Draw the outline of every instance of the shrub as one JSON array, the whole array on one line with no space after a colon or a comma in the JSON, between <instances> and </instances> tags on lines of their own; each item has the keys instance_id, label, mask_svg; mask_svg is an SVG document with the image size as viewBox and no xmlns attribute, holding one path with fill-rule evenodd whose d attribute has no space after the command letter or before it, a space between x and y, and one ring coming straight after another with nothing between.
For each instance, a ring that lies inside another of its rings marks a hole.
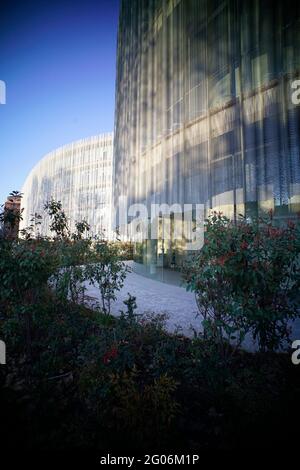
<instances>
[{"instance_id":1,"label":"shrub","mask_svg":"<svg viewBox=\"0 0 300 470\"><path fill-rule=\"evenodd\" d=\"M118 247L115 245L104 240L102 241L97 241L93 247L93 255L89 263L85 269L85 278L93 285L98 287L100 293L101 303L101 308L104 313L110 313L111 309L111 302L116 299L116 292L122 288L126 275L129 269L126 265L120 258Z\"/></svg>"},{"instance_id":2,"label":"shrub","mask_svg":"<svg viewBox=\"0 0 300 470\"><path fill-rule=\"evenodd\" d=\"M128 270L119 258L119 247L100 240L94 240L90 237L83 238L83 234L89 232L89 227L86 221L76 223L76 232L72 234L69 227L67 218L60 203L52 200L44 206L52 220L51 229L54 235L52 240L39 234L35 239L36 223L40 224L41 218L36 213L33 220L33 226L23 230L23 239L14 240L0 239L0 299L1 317L9 320L9 331L13 336L13 327L20 323L26 325L26 360L31 361L32 351L34 316L43 315L41 305L53 296L56 302L64 304L66 309L70 301L74 303L85 302L86 280L97 284L101 293L103 310L106 314L110 309L110 303L115 297L115 291L120 288ZM37 312L37 305L41 307L41 312Z\"/></svg>"},{"instance_id":3,"label":"shrub","mask_svg":"<svg viewBox=\"0 0 300 470\"><path fill-rule=\"evenodd\" d=\"M299 300L300 260L299 256L300 238L300 225L290 221L286 226L275 227L272 217L249 222L242 218L235 224L220 213L214 212L206 222L205 242L201 251L192 256L185 267L184 276L188 289L195 292L200 312L203 316L204 335L213 337L224 351L226 350L226 340L233 340L239 345L249 331L258 342L260 350L272 350L282 347L289 336L289 321L295 319L299 313Z\"/></svg>"},{"instance_id":4,"label":"shrub","mask_svg":"<svg viewBox=\"0 0 300 470\"><path fill-rule=\"evenodd\" d=\"M234 226L218 214L207 226L207 241L203 251L192 260L187 280L199 297L201 307L207 309L206 337L188 338L166 332L162 317L136 315L136 298L129 295L119 319L108 314L110 303L123 282L127 269L121 259L118 245L82 236L87 232L85 224L78 226L76 236L67 235L68 227L59 226L53 241L42 237L33 238L34 233L25 234L25 240L0 240L0 336L7 344L8 359L6 367L0 367L0 420L9 424L1 441L4 448L67 450L90 449L105 452L121 448L132 451L199 450L210 448L232 448L278 442L286 438L290 447L292 434L287 418L292 411L295 422L300 385L298 373L292 367L289 354L251 354L231 348L224 341L224 332L231 338L239 327L244 335L249 329L274 333L269 323L279 319L266 317L273 294L278 296L273 303L285 322L294 315L297 302L298 274L297 265L298 229L292 223L286 228L287 246L270 224ZM99 286L105 309L95 311L79 303L87 278ZM253 268L258 263L256 284L252 285L244 261ZM269 269L265 279L271 283L260 287L266 262ZM264 314L258 320L255 314L258 306ZM224 351L231 354L231 361L224 361ZM289 256L283 256L288 248ZM214 316L213 307L219 315Z\"/></svg>"}]
</instances>

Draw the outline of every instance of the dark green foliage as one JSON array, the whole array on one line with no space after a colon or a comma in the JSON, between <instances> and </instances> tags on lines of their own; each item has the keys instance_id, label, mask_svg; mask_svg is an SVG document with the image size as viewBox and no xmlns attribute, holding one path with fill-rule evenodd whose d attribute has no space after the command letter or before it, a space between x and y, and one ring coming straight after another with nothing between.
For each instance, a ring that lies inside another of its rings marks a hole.
<instances>
[{"instance_id":1,"label":"dark green foliage","mask_svg":"<svg viewBox=\"0 0 300 470\"><path fill-rule=\"evenodd\" d=\"M85 279L95 286L99 289L101 302L100 307L103 313L110 313L111 307L111 302L116 299L116 292L122 288L126 275L129 270L120 257L119 250L117 246L104 240L95 243L91 251L91 256L89 262L86 266L84 272Z\"/></svg>"},{"instance_id":2,"label":"dark green foliage","mask_svg":"<svg viewBox=\"0 0 300 470\"><path fill-rule=\"evenodd\" d=\"M120 245L89 238L86 222L77 225L77 233L71 234L60 205L53 201L48 208L53 214L53 241L31 232L24 233L25 239L0 241L0 336L7 344L7 366L0 366L0 421L15 424L6 426L1 442L4 448L21 449L75 450L82 449L108 452L126 450L125 456L132 451L149 451L182 450L199 452L208 448L266 447L291 442L293 430L290 426L291 414L296 424L300 383L298 371L291 363L289 354L250 354L226 344L226 355L220 346L219 337L212 334L191 339L165 332L163 317L140 316L136 314L136 299L129 293L119 319L109 315L110 302L115 298L115 292L122 286L127 270ZM208 267L208 279L192 269L190 281L211 284L218 293L220 288L210 278L223 272L215 269L224 253L214 251L219 244L211 235L212 247L206 246L202 256L215 260ZM85 284L88 280L99 287L102 308L94 310L86 306ZM243 287L228 287L227 277L222 286L230 301L226 315L233 315L233 298L240 298ZM251 282L242 269L234 281L248 282L251 292ZM243 242L237 229L230 228L234 244ZM243 256L227 270L234 277L234 270L245 260ZM279 264L287 247L282 245L276 259ZM221 225L227 230L227 221L218 219ZM270 242L267 253L276 253ZM251 233L243 235L251 245ZM224 233L224 248L229 241ZM228 321L228 316L221 316L222 321ZM250 262L251 256L247 254L245 259Z\"/></svg>"},{"instance_id":3,"label":"dark green foliage","mask_svg":"<svg viewBox=\"0 0 300 470\"><path fill-rule=\"evenodd\" d=\"M236 225L220 213L215 213L206 221L205 244L201 251L191 257L185 268L185 280L189 289L195 292L200 311L204 318L203 325L206 336L212 337L226 355L228 340L240 345L247 333L251 333L258 343L261 350L276 350L284 345L289 336L289 321L294 319L299 315L300 269L300 224L291 221L285 226L275 226L271 218L261 219L250 223L242 218Z\"/></svg>"},{"instance_id":4,"label":"dark green foliage","mask_svg":"<svg viewBox=\"0 0 300 470\"><path fill-rule=\"evenodd\" d=\"M51 297L32 308L32 331L33 339L30 360L26 357L26 324L21 312L13 312L9 319L2 321L0 335L6 339L9 353L7 369L0 369L2 385L2 404L14 403L14 409L10 411L11 419L20 420L27 417L17 431L22 433L22 440L19 444L27 448L52 449L82 448L103 451L125 448L137 451L153 449L158 452L176 445L177 449L231 448L274 445L278 442L292 437L292 430L288 427L290 417L295 415L300 385L299 376L288 355L255 355L243 352L236 353L229 362L222 361L217 347L210 341L197 338L193 340L165 333L162 323L154 319L118 319L74 305L64 306ZM7 445L15 446L15 434L6 435Z\"/></svg>"},{"instance_id":5,"label":"dark green foliage","mask_svg":"<svg viewBox=\"0 0 300 470\"><path fill-rule=\"evenodd\" d=\"M60 201L56 201L52 199L46 203L44 207L51 219L50 230L55 233L56 238L61 239L70 238L70 229L69 229L67 216L62 208L62 205Z\"/></svg>"}]
</instances>

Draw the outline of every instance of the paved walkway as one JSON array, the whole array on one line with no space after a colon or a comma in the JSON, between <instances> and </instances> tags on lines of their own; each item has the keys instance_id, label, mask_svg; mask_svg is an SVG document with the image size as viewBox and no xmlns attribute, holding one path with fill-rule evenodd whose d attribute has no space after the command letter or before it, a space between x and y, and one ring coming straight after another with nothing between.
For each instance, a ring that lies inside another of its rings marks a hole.
<instances>
[{"instance_id":1,"label":"paved walkway","mask_svg":"<svg viewBox=\"0 0 300 470\"><path fill-rule=\"evenodd\" d=\"M137 307L136 313L143 314L167 314L166 329L170 332L178 331L187 336L193 336L193 331L202 331L201 320L203 319L199 316L194 294L185 290L184 288L154 280L132 272L128 273L123 287L117 294L117 300L112 304L111 313L116 316L120 314L120 310L126 311L126 307L122 302L128 298L128 293L136 297ZM293 326L292 339L300 339L300 320L297 320ZM87 292L89 296L99 299L99 292L95 287L89 286ZM249 350L253 350L253 342L249 336L244 343L244 347Z\"/></svg>"},{"instance_id":2,"label":"paved walkway","mask_svg":"<svg viewBox=\"0 0 300 470\"><path fill-rule=\"evenodd\" d=\"M198 311L194 294L186 291L184 288L154 280L138 274L132 272L128 273L123 287L117 294L117 300L112 304L111 313L118 316L121 310L126 311L126 307L122 302L128 298L128 293L136 297L137 308L136 313L143 314L148 313L161 314L165 314L169 317L166 322L167 331L174 332L178 327L183 334L188 336L192 335L192 331L191 326L199 331L201 328L201 318L197 317ZM88 286L87 294L92 297L99 298L98 290L92 286Z\"/></svg>"}]
</instances>

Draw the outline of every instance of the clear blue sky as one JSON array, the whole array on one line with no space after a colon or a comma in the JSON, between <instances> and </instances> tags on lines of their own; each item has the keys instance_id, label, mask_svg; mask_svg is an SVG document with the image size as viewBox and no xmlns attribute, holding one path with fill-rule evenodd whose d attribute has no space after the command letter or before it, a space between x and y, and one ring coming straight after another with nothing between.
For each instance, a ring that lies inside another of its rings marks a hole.
<instances>
[{"instance_id":1,"label":"clear blue sky","mask_svg":"<svg viewBox=\"0 0 300 470\"><path fill-rule=\"evenodd\" d=\"M7 95L7 105L0 105L0 204L4 202L7 195L11 190L20 190L27 175L40 158L50 151L62 145L78 139L113 130L116 60L116 48L119 0L25 0L21 1L7 0L5 6L1 6L0 27L0 80L6 81Z\"/></svg>"}]
</instances>

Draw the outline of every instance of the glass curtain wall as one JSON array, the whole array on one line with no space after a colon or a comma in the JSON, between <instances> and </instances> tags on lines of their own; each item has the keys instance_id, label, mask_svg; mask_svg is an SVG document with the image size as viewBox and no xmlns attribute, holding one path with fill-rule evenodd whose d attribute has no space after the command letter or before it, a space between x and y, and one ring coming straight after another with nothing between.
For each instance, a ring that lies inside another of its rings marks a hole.
<instances>
[{"instance_id":1,"label":"glass curtain wall","mask_svg":"<svg viewBox=\"0 0 300 470\"><path fill-rule=\"evenodd\" d=\"M33 169L29 175L22 189L23 194L22 205L24 209L21 229L30 225L33 214L37 213L43 216L43 221L39 232L44 235L51 235L49 228L49 218L45 217L44 204L53 197L56 201L60 201L69 219L71 229L74 230L75 222L85 219L91 226L91 234L103 235L107 238L111 238L112 182L113 134L109 133L81 140L64 146L45 156Z\"/></svg>"},{"instance_id":2,"label":"glass curtain wall","mask_svg":"<svg viewBox=\"0 0 300 470\"><path fill-rule=\"evenodd\" d=\"M128 205L142 203L150 210L151 203L166 204L202 203L207 214L212 210L219 210L234 220L240 214L251 216L272 209L277 218L292 217L300 210L300 165L299 161L300 107L293 104L291 98L293 81L300 78L300 3L280 0L123 0L121 4L119 28L114 160L114 200L118 225L118 212L120 197L126 196ZM156 240L150 240L143 234L135 249L136 268L160 280L165 275L162 268L175 269L180 266L185 255L184 242L175 239L165 240L159 233ZM172 234L176 225L183 224L182 215L175 210L169 219ZM162 213L158 224L158 232L166 219ZM129 216L125 222L129 238L131 220Z\"/></svg>"}]
</instances>

